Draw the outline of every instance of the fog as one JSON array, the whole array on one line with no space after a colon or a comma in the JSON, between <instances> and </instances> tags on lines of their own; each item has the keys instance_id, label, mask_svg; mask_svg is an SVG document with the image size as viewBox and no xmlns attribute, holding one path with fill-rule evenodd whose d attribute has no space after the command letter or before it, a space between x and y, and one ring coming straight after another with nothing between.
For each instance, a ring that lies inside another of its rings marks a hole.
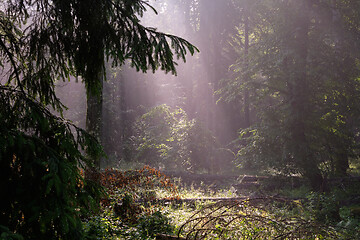
<instances>
[{"instance_id":1,"label":"fog","mask_svg":"<svg viewBox=\"0 0 360 240\"><path fill-rule=\"evenodd\" d=\"M103 130L102 137L105 150L110 157L110 161L125 157L121 146L132 133L129 126L134 123L137 118L153 107L164 104L174 108L182 108L190 119L195 119L199 122L215 136L222 146L226 146L237 136L237 132L242 123L242 109L238 107L240 103L233 103L229 104L219 101L219 96L214 92L220 89L222 79L227 77L229 66L236 56L229 51L230 34L235 30L236 21L231 16L230 11L234 11L229 2L222 4L215 0L203 1L149 1L150 5L154 6L158 13L157 15L149 8L140 21L145 26L155 28L159 31L184 38L196 46L201 51L192 56L187 53L185 64L181 59L177 60L177 74L165 73L159 70L154 73L150 70L146 73L138 72L127 64L117 69L107 68L107 80L104 84L103 95ZM86 107L86 96L83 84L72 79L70 82L58 83L57 92L63 102L69 109L63 113L65 117L69 118L81 127L85 127Z\"/></svg>"},{"instance_id":2,"label":"fog","mask_svg":"<svg viewBox=\"0 0 360 240\"><path fill-rule=\"evenodd\" d=\"M227 77L228 69L234 56L230 56L227 52L229 48L227 41L230 41L230 35L235 29L235 24L231 18L229 11L231 7L228 2L219 3L218 1L189 1L192 2L170 0L172 1L150 1L150 4L159 10L157 15L151 10L147 12L142 20L144 25L157 28L160 31L176 35L184 38L197 46L200 52L191 57L188 54L186 64L178 60L177 76L173 76L160 72L146 75L146 80L153 81L159 90L158 100L157 104L165 103L171 106L184 108L190 117L199 119L225 143L234 137L239 126L227 123L229 120L227 114L231 113L230 119L239 118L239 114L233 111L232 107L227 105L222 102L216 103L219 98L215 93L221 86L221 80ZM237 109L239 113L242 109Z\"/></svg>"}]
</instances>

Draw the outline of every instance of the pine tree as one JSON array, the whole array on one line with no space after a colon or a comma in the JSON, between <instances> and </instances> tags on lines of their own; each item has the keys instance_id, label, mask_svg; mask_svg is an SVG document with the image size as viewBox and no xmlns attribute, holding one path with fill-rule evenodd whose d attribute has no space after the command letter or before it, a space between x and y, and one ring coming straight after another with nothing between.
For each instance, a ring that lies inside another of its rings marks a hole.
<instances>
[{"instance_id":1,"label":"pine tree","mask_svg":"<svg viewBox=\"0 0 360 240\"><path fill-rule=\"evenodd\" d=\"M102 190L82 176L81 170L88 166L94 166L94 159L99 159L102 153L96 134L91 135L61 117L64 107L55 94L54 83L58 80L66 80L75 75L84 82L90 99L101 95L104 72L104 63L106 59L116 66L121 65L127 60L138 70L145 72L149 69L153 71L160 69L175 74L176 58L184 60L187 52L194 53L197 49L187 41L178 37L161 33L141 25L138 16L142 15L146 8L151 8L146 1L111 0L95 1L56 0L52 1L42 0L28 1L10 0L3 4L3 8L0 12L0 66L2 70L0 90L0 188L3 196L0 211L0 230L15 238L22 235L28 239L82 239L83 235L80 215L88 214L89 208L96 207ZM56 116L48 107L59 112ZM84 155L85 150L89 155Z\"/></svg>"}]
</instances>

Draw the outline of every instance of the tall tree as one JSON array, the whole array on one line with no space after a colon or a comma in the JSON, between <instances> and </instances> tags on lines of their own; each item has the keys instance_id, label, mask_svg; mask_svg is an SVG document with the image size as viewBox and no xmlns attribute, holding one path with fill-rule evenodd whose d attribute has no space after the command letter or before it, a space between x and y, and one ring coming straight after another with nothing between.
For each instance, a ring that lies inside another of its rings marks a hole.
<instances>
[{"instance_id":1,"label":"tall tree","mask_svg":"<svg viewBox=\"0 0 360 240\"><path fill-rule=\"evenodd\" d=\"M349 157L358 155L354 149L356 142L357 126L353 120L359 117L356 104L359 94L358 78L359 74L359 68L356 64L359 58L358 50L350 51L349 45L357 46L358 37L356 20L359 12L355 9L354 3L339 1L334 5L334 1L304 1L264 1L259 10L261 26L254 34L257 40L249 50L249 55L248 69L236 68L236 70L250 71L252 79L249 83L245 84L245 90L250 88L253 95L253 99L257 99L256 108L258 121L254 123L251 131L252 135L243 134L245 143L238 154L243 161L274 168L285 173L297 172L302 174L309 179L314 189L322 189L323 179L326 175L345 175ZM238 79L229 83L242 86Z\"/></svg>"},{"instance_id":2,"label":"tall tree","mask_svg":"<svg viewBox=\"0 0 360 240\"><path fill-rule=\"evenodd\" d=\"M312 185L315 189L320 189L323 180L320 170L317 165L316 161L313 161L313 154L310 149L310 143L306 136L308 129L308 124L314 124L308 121L310 113L309 81L308 70L309 34L311 21L310 14L312 11L312 5L311 1L307 0L289 3L295 6L290 7L295 11L294 26L293 25L294 31L292 35L291 41L293 53L291 59L293 67L291 71L288 83L288 88L290 103L289 128L291 142L290 145L292 149L290 150L301 168L304 175L309 178Z\"/></svg>"},{"instance_id":3,"label":"tall tree","mask_svg":"<svg viewBox=\"0 0 360 240\"><path fill-rule=\"evenodd\" d=\"M101 139L102 89L102 78L105 77L104 62L105 57L114 59L114 66L123 64L126 59L131 59L131 65L137 69L146 72L150 67L153 71L160 67L163 71L175 73L175 65L172 59L173 54L166 39L171 40L178 58L181 57L185 60L186 46L193 54L194 48L188 42L183 39L157 32L153 29L143 27L140 22L136 14L142 15L146 5L145 1L136 1L132 3L127 3L119 8L122 3L105 1L101 2L96 1L92 2L79 2L78 6L74 5L74 12L79 15L79 28L83 31L89 33L84 36L79 47L85 53L80 56L79 61L75 62L78 70L90 84L96 83L98 85L88 89L96 89L88 92L87 129L99 139ZM87 64L83 58L87 58L90 56L97 56L89 59L93 59ZM95 159L99 166L101 160ZM72 6L65 6L68 11ZM72 22L73 26L75 26L76 22Z\"/></svg>"},{"instance_id":4,"label":"tall tree","mask_svg":"<svg viewBox=\"0 0 360 240\"><path fill-rule=\"evenodd\" d=\"M251 102L254 82L252 80L257 77L251 65L251 57L252 52L251 48L256 48L259 40L259 35L262 31L266 31L267 26L264 23L263 13L267 11L266 5L267 1L260 1L238 0L234 6L236 7L238 14L238 19L237 24L234 28L234 32L229 41L230 45L226 50L234 55L234 60L229 67L230 70L222 80L221 87L217 92L218 96L220 97L219 101L222 101L232 103L240 114L241 118L238 118L237 130L240 128L247 128L251 126L253 114L251 110L255 106Z\"/></svg>"},{"instance_id":5,"label":"tall tree","mask_svg":"<svg viewBox=\"0 0 360 240\"><path fill-rule=\"evenodd\" d=\"M0 10L0 66L3 71L0 88L0 141L1 145L0 156L0 189L4 193L3 202L0 208L0 228L17 238L20 233L28 239L81 239L83 235L80 214L88 213L91 200L99 197L99 189L81 176L79 167L91 166L95 163L82 154L85 149L97 160L102 152L96 140L81 129L60 117L56 116L46 108L50 106L61 113L64 108L55 93L54 84L57 79L67 80L71 76L80 77L85 84L88 95L98 95L102 89L102 77L105 73L104 62L107 57L115 66L123 64L128 58L135 69L143 71L161 69L167 72L175 73L175 57L185 60L185 55L188 51L192 54L197 49L185 39L161 33L141 25L138 18L149 7L146 1L108 0L94 1L57 0L53 1L41 0L9 0L4 5L4 9Z\"/></svg>"}]
</instances>

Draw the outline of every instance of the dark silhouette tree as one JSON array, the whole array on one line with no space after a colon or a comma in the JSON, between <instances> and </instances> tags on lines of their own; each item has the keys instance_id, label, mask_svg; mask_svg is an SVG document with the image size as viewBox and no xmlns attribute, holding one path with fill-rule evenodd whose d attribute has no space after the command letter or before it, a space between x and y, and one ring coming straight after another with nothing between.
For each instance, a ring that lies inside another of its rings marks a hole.
<instances>
[{"instance_id":1,"label":"dark silhouette tree","mask_svg":"<svg viewBox=\"0 0 360 240\"><path fill-rule=\"evenodd\" d=\"M4 3L0 13L0 65L2 72L0 83L0 189L2 193L2 204L0 208L0 223L1 235L17 238L21 235L29 239L83 239L83 234L80 216L89 212L89 208L96 207L102 190L93 183L82 176L81 169L98 164L95 160L99 159L102 154L102 150L96 139L99 123L94 120L94 128L90 128L92 136L61 117L64 107L55 94L54 83L58 80L66 80L73 76L79 77L85 84L88 96L101 99L102 84L105 58L115 66L121 65L127 60L138 70L144 71L160 69L169 72L176 73L175 57L185 60L185 55L189 50L191 54L197 49L184 39L158 32L154 29L142 26L138 18L149 6L146 1L108 0L100 1L48 0L23 1L11 0ZM48 110L48 106L59 112L58 116ZM85 150L89 155L84 155Z\"/></svg>"}]
</instances>

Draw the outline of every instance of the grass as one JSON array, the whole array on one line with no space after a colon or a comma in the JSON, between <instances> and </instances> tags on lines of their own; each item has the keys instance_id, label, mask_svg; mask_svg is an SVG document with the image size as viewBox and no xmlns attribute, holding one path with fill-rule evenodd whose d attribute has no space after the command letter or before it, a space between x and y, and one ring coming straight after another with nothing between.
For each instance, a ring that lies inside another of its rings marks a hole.
<instances>
[{"instance_id":1,"label":"grass","mask_svg":"<svg viewBox=\"0 0 360 240\"><path fill-rule=\"evenodd\" d=\"M102 213L84 220L84 227L87 234L87 239L154 239L158 233L176 235L181 231L181 235L193 237L197 234L205 239L272 239L276 236L280 236L280 239L356 239L359 229L359 218L356 214L360 207L343 207L339 209L340 219L333 221L332 211L341 194L336 193L320 195L310 191L308 187L302 185L298 188L276 191L282 195L298 198L306 198L307 202L295 201L284 201L280 198L252 199L236 203L232 202L196 201L190 203L170 204L157 204L151 203L151 199L173 199L178 197L196 199L215 197L222 198L235 197L239 196L228 186L218 190L210 190L209 186L202 183L198 184L185 185L177 181L178 186L171 183L158 171L150 168L144 168L138 171L107 176L107 187L111 198L103 203Z\"/></svg>"}]
</instances>

